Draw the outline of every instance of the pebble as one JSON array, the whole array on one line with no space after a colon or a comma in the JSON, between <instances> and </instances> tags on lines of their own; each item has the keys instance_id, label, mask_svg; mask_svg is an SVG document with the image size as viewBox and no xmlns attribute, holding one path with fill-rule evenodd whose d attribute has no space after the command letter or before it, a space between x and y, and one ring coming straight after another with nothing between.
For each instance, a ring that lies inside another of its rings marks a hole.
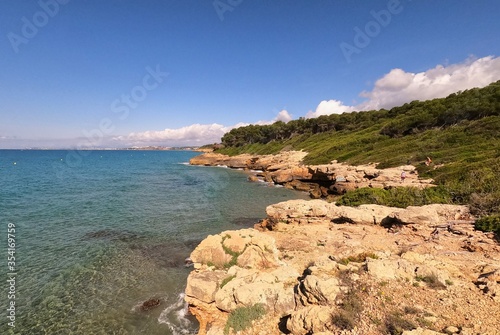
<instances>
[{"instance_id":1,"label":"pebble","mask_svg":"<svg viewBox=\"0 0 500 335\"><path fill-rule=\"evenodd\" d=\"M437 317L433 316L428 316L423 318L425 319L425 320L431 323L433 323L437 322L438 318L437 320Z\"/></svg>"},{"instance_id":2,"label":"pebble","mask_svg":"<svg viewBox=\"0 0 500 335\"><path fill-rule=\"evenodd\" d=\"M459 329L457 327L453 326L448 326L445 330L446 333L449 334L455 334L459 332Z\"/></svg>"}]
</instances>

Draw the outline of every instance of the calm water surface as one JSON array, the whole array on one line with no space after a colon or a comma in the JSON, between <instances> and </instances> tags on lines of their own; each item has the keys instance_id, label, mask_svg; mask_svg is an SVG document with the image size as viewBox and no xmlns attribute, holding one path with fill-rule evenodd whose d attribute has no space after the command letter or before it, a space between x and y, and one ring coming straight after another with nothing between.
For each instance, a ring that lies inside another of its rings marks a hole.
<instances>
[{"instance_id":1,"label":"calm water surface","mask_svg":"<svg viewBox=\"0 0 500 335\"><path fill-rule=\"evenodd\" d=\"M32 151L0 150L0 221L2 240L2 283L0 334L193 334L197 328L197 322L188 315L182 297L189 268L184 268L184 260L203 237L228 229L237 229L250 226L265 215L265 207L270 204L295 198L306 198L305 194L268 186L262 183L248 183L244 172L226 169L190 166L185 163L197 153L177 151L100 151L86 152L87 156L76 159L65 151ZM8 301L7 270L7 223L13 223L16 228L16 311L15 328L8 327L6 313ZM151 298L161 299L161 306L144 312L137 306Z\"/></svg>"}]
</instances>

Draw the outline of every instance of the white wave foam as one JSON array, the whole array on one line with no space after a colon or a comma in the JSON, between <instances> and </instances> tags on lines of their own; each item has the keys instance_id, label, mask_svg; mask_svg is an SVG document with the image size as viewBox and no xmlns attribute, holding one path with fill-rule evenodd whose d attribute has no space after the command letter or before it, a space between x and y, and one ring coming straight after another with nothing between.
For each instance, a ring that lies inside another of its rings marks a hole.
<instances>
[{"instance_id":1,"label":"white wave foam","mask_svg":"<svg viewBox=\"0 0 500 335\"><path fill-rule=\"evenodd\" d=\"M167 325L171 331L175 335L186 335L197 334L192 332L192 322L187 318L188 312L188 306L184 299L184 295L182 292L178 297L177 301L172 304L162 311L158 319L159 323ZM175 322L171 322L172 316L175 316Z\"/></svg>"}]
</instances>

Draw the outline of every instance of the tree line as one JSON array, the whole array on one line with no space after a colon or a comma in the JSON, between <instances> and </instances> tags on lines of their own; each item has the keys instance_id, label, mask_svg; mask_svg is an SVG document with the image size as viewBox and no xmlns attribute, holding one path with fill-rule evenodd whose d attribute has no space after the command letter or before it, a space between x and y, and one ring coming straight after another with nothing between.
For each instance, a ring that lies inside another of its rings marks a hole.
<instances>
[{"instance_id":1,"label":"tree line","mask_svg":"<svg viewBox=\"0 0 500 335\"><path fill-rule=\"evenodd\" d=\"M226 147L239 147L254 143L266 144L273 141L284 141L300 135L333 132L356 131L376 126L380 129L378 134L394 138L415 134L431 129L439 128L443 129L467 121L482 119L488 116L500 116L500 80L482 88L475 88L451 94L445 98L434 99L425 101L416 100L394 108L338 114L325 115L314 118L301 118L287 122L278 121L269 125L251 125L233 129L222 137L221 142Z\"/></svg>"}]
</instances>

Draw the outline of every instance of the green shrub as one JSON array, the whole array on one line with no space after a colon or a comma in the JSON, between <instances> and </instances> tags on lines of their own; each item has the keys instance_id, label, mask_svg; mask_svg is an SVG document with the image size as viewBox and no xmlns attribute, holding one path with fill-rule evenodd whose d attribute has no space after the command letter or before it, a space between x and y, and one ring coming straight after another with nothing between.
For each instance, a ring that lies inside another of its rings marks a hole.
<instances>
[{"instance_id":1,"label":"green shrub","mask_svg":"<svg viewBox=\"0 0 500 335\"><path fill-rule=\"evenodd\" d=\"M337 204L349 206L358 206L362 204L375 204L403 208L410 206L420 206L435 203L451 203L452 201L451 194L442 186L421 189L412 187L398 187L389 189L371 188L363 188L348 192L337 201Z\"/></svg>"},{"instance_id":2,"label":"green shrub","mask_svg":"<svg viewBox=\"0 0 500 335\"><path fill-rule=\"evenodd\" d=\"M222 279L221 285L220 283L219 287L222 288L228 283L236 277L235 275L233 275L226 277L223 281Z\"/></svg>"},{"instance_id":3,"label":"green shrub","mask_svg":"<svg viewBox=\"0 0 500 335\"><path fill-rule=\"evenodd\" d=\"M241 252L238 252L234 251L230 248L224 245L224 241L229 238L231 238L230 235L225 235L222 239L222 247L225 253L231 256L231 260L223 265L224 269L228 269L237 264L237 260L240 255L245 251L246 247L245 245L245 249Z\"/></svg>"},{"instance_id":4,"label":"green shrub","mask_svg":"<svg viewBox=\"0 0 500 335\"><path fill-rule=\"evenodd\" d=\"M494 215L490 216L482 217L475 222L475 229L478 230L485 232L494 232L499 235L500 235L500 215Z\"/></svg>"},{"instance_id":5,"label":"green shrub","mask_svg":"<svg viewBox=\"0 0 500 335\"><path fill-rule=\"evenodd\" d=\"M416 276L415 279L417 281L421 281L427 284L428 287L435 289L443 289L447 287L438 279L437 275L433 274L430 275L424 276Z\"/></svg>"},{"instance_id":6,"label":"green shrub","mask_svg":"<svg viewBox=\"0 0 500 335\"><path fill-rule=\"evenodd\" d=\"M252 322L260 318L266 314L266 310L263 304L256 304L252 306L243 307L239 307L232 311L229 316L226 324L224 330L225 335L229 334L231 328L235 332L241 331L246 329L251 326Z\"/></svg>"},{"instance_id":7,"label":"green shrub","mask_svg":"<svg viewBox=\"0 0 500 335\"><path fill-rule=\"evenodd\" d=\"M358 263L365 262L367 258L378 259L378 256L373 253L365 252L359 254L346 257L339 260L338 259L338 263L345 265L349 264L351 262L356 262Z\"/></svg>"},{"instance_id":8,"label":"green shrub","mask_svg":"<svg viewBox=\"0 0 500 335\"><path fill-rule=\"evenodd\" d=\"M478 230L486 232L493 232L495 233L495 237L500 243L500 215L493 215L489 216L486 216L479 219L475 222L475 229Z\"/></svg>"}]
</instances>

